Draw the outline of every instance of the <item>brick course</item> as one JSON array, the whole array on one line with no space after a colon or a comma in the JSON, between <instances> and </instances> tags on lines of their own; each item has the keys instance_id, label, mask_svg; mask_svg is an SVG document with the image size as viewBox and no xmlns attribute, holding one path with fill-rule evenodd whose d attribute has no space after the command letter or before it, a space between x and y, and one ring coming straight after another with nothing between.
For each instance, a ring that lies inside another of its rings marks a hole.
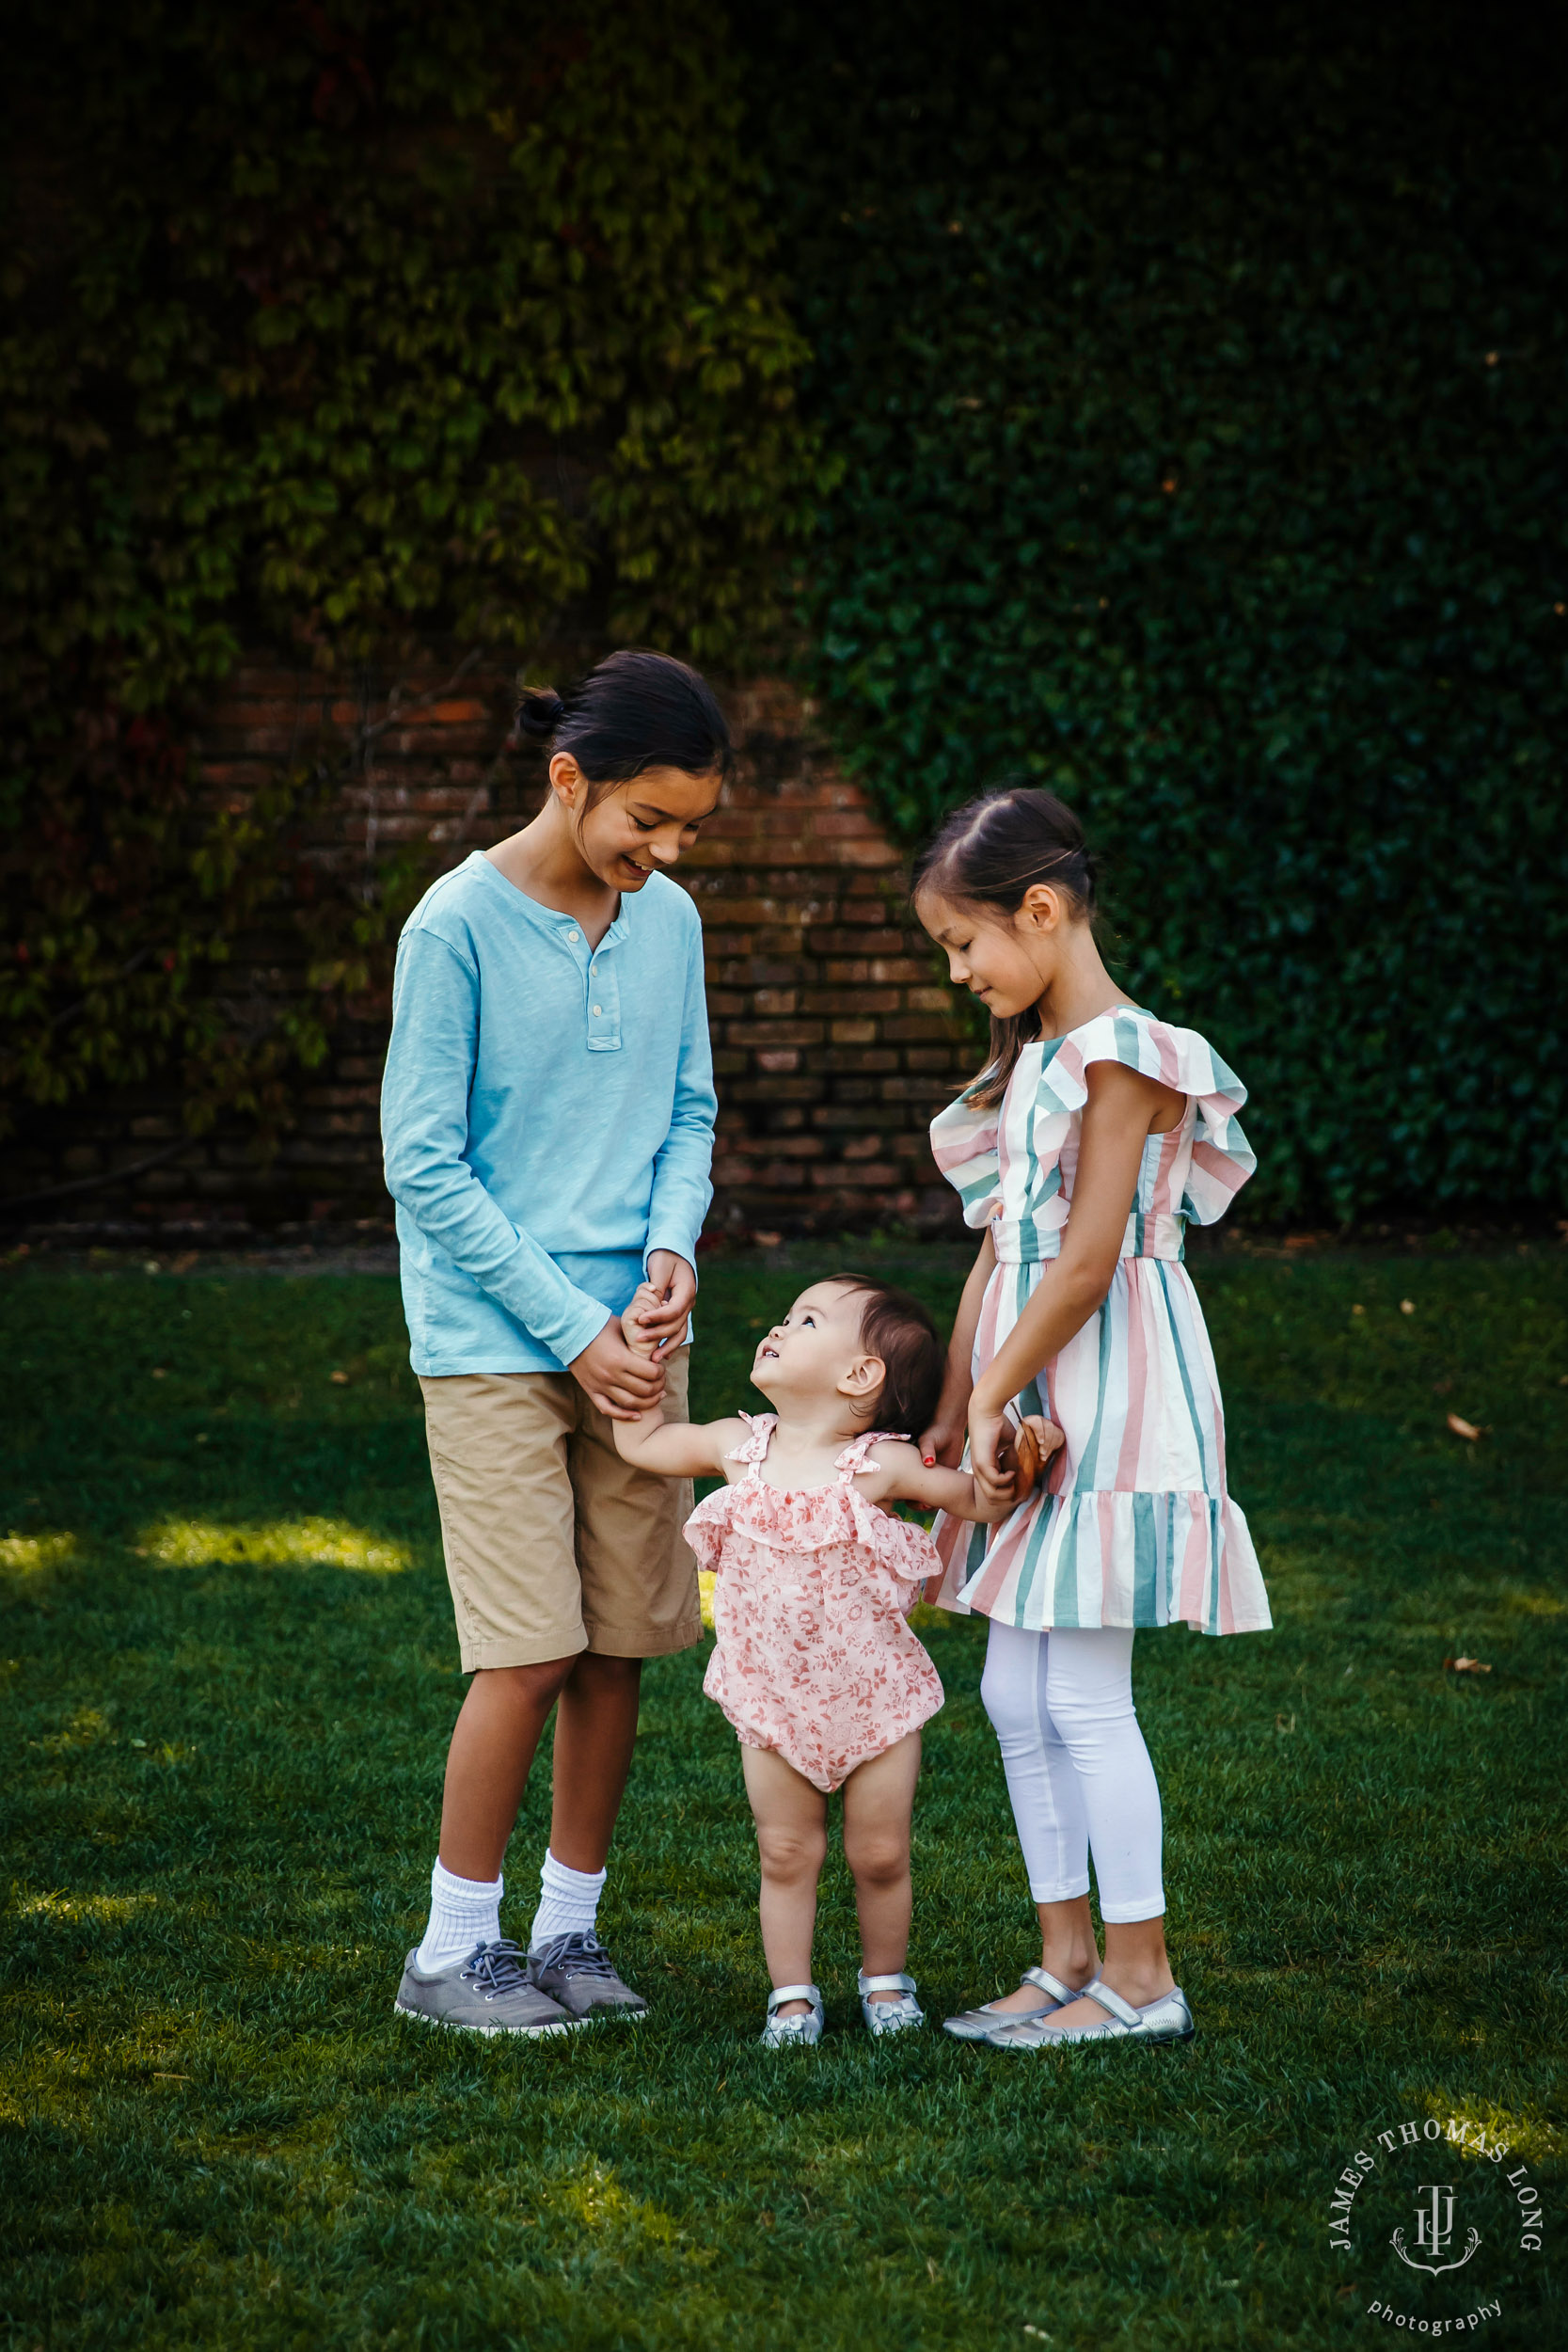
<instances>
[{"instance_id":1,"label":"brick course","mask_svg":"<svg viewBox=\"0 0 1568 2352\"><path fill-rule=\"evenodd\" d=\"M926 1143L926 1124L974 1063L974 1050L905 900L902 859L858 787L842 776L804 702L785 684L770 678L738 688L729 700L741 756L737 777L678 874L703 914L720 1113L711 1232L804 1232L898 1223L936 1232L955 1227L954 1196L936 1177ZM540 804L542 763L503 750L512 695L506 675L467 676L449 691L436 673L406 682L389 724L387 687L346 690L260 660L243 666L203 719L196 742L208 789L230 802L244 800L279 763L312 755L340 759L358 729L378 728L344 783L311 855L349 875L398 845L429 842L438 869L513 830ZM216 1219L260 1225L385 1216L376 1109L388 1007L383 993L349 1009L327 1063L301 1087L296 1122L264 1164L238 1134L205 1137L165 1166L129 1173L180 1137L179 1099L166 1089L132 1089L31 1117L7 1149L6 1193L24 1193L124 1168L125 1179L25 1211L35 1221L179 1225ZM304 987L297 942L262 937L237 943L224 993L274 1002Z\"/></svg>"}]
</instances>

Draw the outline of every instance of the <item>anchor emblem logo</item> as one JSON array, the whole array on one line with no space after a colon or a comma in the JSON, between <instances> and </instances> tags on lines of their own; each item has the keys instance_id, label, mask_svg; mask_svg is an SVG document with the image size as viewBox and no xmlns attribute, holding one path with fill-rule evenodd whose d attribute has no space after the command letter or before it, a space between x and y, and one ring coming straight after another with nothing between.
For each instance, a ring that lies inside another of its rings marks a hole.
<instances>
[{"instance_id":1,"label":"anchor emblem logo","mask_svg":"<svg viewBox=\"0 0 1568 2352\"><path fill-rule=\"evenodd\" d=\"M1406 2250L1404 2228L1396 2229L1389 2240L1403 2264L1434 2276L1454 2270L1468 2263L1481 2242L1481 2233L1472 2226L1464 2253L1447 2262L1441 2259L1449 2250L1453 2235L1454 2191L1451 2185L1419 2185L1415 2211L1417 2255ZM1419 2259L1420 2253L1429 2253L1438 2258L1430 2262Z\"/></svg>"}]
</instances>

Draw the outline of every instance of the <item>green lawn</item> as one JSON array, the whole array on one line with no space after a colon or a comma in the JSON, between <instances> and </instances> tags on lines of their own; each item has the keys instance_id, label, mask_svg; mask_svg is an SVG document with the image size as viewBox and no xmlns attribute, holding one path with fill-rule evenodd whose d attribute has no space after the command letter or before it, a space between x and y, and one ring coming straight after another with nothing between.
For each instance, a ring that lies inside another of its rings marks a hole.
<instances>
[{"instance_id":1,"label":"green lawn","mask_svg":"<svg viewBox=\"0 0 1568 2352\"><path fill-rule=\"evenodd\" d=\"M641 1742L601 1925L655 2012L644 2026L521 2046L412 2032L391 2015L402 1955L422 1921L445 1744L461 1687L395 1284L372 1278L13 1269L0 1277L8 1413L0 1532L8 1895L0 1983L0 2342L38 2345L755 2347L1351 2345L1393 2338L1369 2302L1440 2316L1497 2300L1487 2345L1566 2340L1560 2260L1563 1830L1568 1251L1496 1256L1212 1256L1197 1266L1228 1397L1232 1481L1260 1543L1279 1629L1222 1643L1173 1630L1139 1640L1140 1708L1165 1792L1171 1946L1201 2029L1186 2048L1014 2059L931 2035L875 2049L855 2026L853 1911L841 1864L829 1866L818 1954L831 2035L816 2054L764 2055L752 1852L733 1735L702 1695L699 1653L650 1667ZM941 1621L926 1632L947 1687L917 1811L914 1969L935 2015L1002 1989L1037 1952L996 1754L977 1699L982 1628ZM1329 2249L1334 2179L1380 2130L1459 2115L1510 2143L1504 2164L1445 2150L1440 2160L1484 2239L1470 2268L1433 2281L1388 2249L1416 2192L1390 2155L1360 2193L1352 2254ZM735 1262L705 1279L697 1409L742 1403L753 1326L800 1286L800 1272ZM541 1776L513 1850L511 1927L525 1931L547 1815ZM1508 2213L1521 2166L1546 2199L1546 2251L1521 2253ZM948 1252L899 1262L945 1313L958 1284ZM1446 1428L1450 1409L1486 1431L1472 1444Z\"/></svg>"}]
</instances>

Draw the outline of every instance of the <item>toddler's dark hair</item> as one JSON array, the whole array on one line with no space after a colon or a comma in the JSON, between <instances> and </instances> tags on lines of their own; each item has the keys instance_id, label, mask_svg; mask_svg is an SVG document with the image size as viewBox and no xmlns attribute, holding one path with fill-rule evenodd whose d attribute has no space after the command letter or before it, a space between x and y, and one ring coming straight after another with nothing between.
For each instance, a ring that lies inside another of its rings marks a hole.
<instances>
[{"instance_id":1,"label":"toddler's dark hair","mask_svg":"<svg viewBox=\"0 0 1568 2352\"><path fill-rule=\"evenodd\" d=\"M860 1333L862 1346L885 1363L885 1380L870 1410L875 1426L906 1434L917 1441L936 1414L944 1377L945 1355L928 1311L917 1297L906 1291L854 1273L841 1273L831 1279L865 1295Z\"/></svg>"},{"instance_id":2,"label":"toddler's dark hair","mask_svg":"<svg viewBox=\"0 0 1568 2352\"><path fill-rule=\"evenodd\" d=\"M589 786L586 809L653 766L671 767L696 777L715 773L725 783L733 772L735 755L727 723L711 689L698 672L670 657L652 651L626 649L610 654L583 677L562 690L524 690L516 715L516 732L525 739L573 755Z\"/></svg>"},{"instance_id":3,"label":"toddler's dark hair","mask_svg":"<svg viewBox=\"0 0 1568 2352\"><path fill-rule=\"evenodd\" d=\"M984 793L953 812L916 858L911 874L911 898L927 889L953 902L981 906L1014 914L1031 885L1047 882L1063 892L1079 916L1093 922L1097 914L1096 866L1078 817L1056 795L1045 788L1013 786ZM1022 1046L1038 1035L1038 1018L1033 1009L1020 1015L990 1021L990 1056L986 1068L967 1090L967 1100L979 1105L1000 1103Z\"/></svg>"}]
</instances>

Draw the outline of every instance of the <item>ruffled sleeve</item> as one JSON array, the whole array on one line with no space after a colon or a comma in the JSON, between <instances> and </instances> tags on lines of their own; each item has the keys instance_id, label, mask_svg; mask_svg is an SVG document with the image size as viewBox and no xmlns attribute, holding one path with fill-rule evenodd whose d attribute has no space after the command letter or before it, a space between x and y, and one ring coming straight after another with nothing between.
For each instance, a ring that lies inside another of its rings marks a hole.
<instances>
[{"instance_id":1,"label":"ruffled sleeve","mask_svg":"<svg viewBox=\"0 0 1568 2352\"><path fill-rule=\"evenodd\" d=\"M999 1168L998 1143L999 1105L977 1106L971 1104L967 1094L960 1096L931 1121L929 1132L931 1149L938 1169L960 1195L965 1224L974 1229L984 1228L996 1193Z\"/></svg>"},{"instance_id":2,"label":"ruffled sleeve","mask_svg":"<svg viewBox=\"0 0 1568 2352\"><path fill-rule=\"evenodd\" d=\"M1086 1070L1096 1062L1116 1061L1196 1100L1196 1124L1180 1214L1200 1225L1217 1222L1258 1165L1236 1115L1248 1097L1244 1086L1199 1034L1158 1022L1147 1014L1118 1011L1103 1014L1066 1036L1041 1070L1036 1116L1080 1113L1087 1101Z\"/></svg>"},{"instance_id":3,"label":"ruffled sleeve","mask_svg":"<svg viewBox=\"0 0 1568 2352\"><path fill-rule=\"evenodd\" d=\"M896 1604L905 1614L913 1607L927 1578L942 1566L931 1534L925 1527L900 1518L866 1499L853 1485L854 1474L865 1468L869 1451L880 1442L910 1442L904 1433L872 1432L856 1438L837 1458L834 1466L845 1473L845 1488L857 1535L882 1571L893 1578L897 1587Z\"/></svg>"},{"instance_id":4,"label":"ruffled sleeve","mask_svg":"<svg viewBox=\"0 0 1568 2352\"><path fill-rule=\"evenodd\" d=\"M756 1494L759 1481L753 1479L721 1484L699 1502L684 1526L683 1534L697 1557L701 1572L717 1573L721 1564L724 1543L733 1527L737 1504L744 1496ZM752 1416L742 1411L737 1416L748 1423L750 1435L724 1458L756 1467L766 1457L778 1417L768 1414Z\"/></svg>"}]
</instances>

